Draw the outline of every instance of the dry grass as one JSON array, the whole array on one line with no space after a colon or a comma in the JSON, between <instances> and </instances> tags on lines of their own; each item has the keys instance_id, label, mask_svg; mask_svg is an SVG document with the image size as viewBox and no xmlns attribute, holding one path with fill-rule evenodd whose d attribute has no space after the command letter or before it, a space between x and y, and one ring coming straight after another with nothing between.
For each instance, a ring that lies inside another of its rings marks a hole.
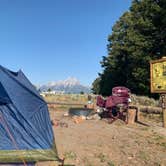
<instances>
[{"instance_id":1,"label":"dry grass","mask_svg":"<svg viewBox=\"0 0 166 166\"><path fill-rule=\"evenodd\" d=\"M88 101L88 95L86 94L81 95L83 94L57 94L55 95L49 95L45 96L45 98L43 99L47 100L45 101L49 103L54 102L59 104L57 104L49 105L49 109L50 111L53 110L66 110L66 111L70 109L68 108L79 107L85 107L83 106L87 105ZM92 103L96 103L96 99L95 95L91 95L92 99ZM59 103L64 103L62 104Z\"/></svg>"},{"instance_id":2,"label":"dry grass","mask_svg":"<svg viewBox=\"0 0 166 166\"><path fill-rule=\"evenodd\" d=\"M48 102L59 102L74 103L72 102L79 103L86 103L88 100L88 95L86 94L57 94L55 95L49 95L45 96L45 100ZM132 103L135 105L152 106L156 107L159 106L159 101L152 98L150 98L146 96L139 96L132 94L131 97ZM93 103L94 102L96 102L96 95L91 95Z\"/></svg>"},{"instance_id":3,"label":"dry grass","mask_svg":"<svg viewBox=\"0 0 166 166\"><path fill-rule=\"evenodd\" d=\"M47 95L45 98L46 101L49 102L55 102L70 103L87 103L88 99L88 95L86 94L81 95L83 94L57 94L55 95ZM90 95L92 96L92 100L95 101L95 97L94 95Z\"/></svg>"},{"instance_id":4,"label":"dry grass","mask_svg":"<svg viewBox=\"0 0 166 166\"><path fill-rule=\"evenodd\" d=\"M152 98L150 98L146 96L139 96L132 94L131 97L132 102L134 105L138 105L149 106L158 107L159 105L159 101Z\"/></svg>"},{"instance_id":5,"label":"dry grass","mask_svg":"<svg viewBox=\"0 0 166 166\"><path fill-rule=\"evenodd\" d=\"M45 96L46 103L47 102L54 102L58 103L58 104L51 106L50 110L51 109L63 110L67 110L72 107L84 107L88 102L88 95L86 94L58 94L54 95L49 95ZM133 94L131 96L132 101L131 105L136 105L142 113L143 112L149 114L161 114L162 112L161 106L160 108L159 106L159 101L157 100L152 99L154 98L149 98L145 96L137 96ZM91 95L92 99L92 101L94 104L95 106L96 102L96 95ZM64 102L66 104L63 104ZM62 104L60 104L61 102ZM78 105L79 104L81 105Z\"/></svg>"}]
</instances>

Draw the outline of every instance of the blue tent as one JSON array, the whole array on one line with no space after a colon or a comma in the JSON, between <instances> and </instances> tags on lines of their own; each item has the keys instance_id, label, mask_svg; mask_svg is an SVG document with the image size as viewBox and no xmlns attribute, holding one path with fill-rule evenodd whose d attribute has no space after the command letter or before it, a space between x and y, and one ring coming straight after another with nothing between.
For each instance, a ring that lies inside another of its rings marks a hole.
<instances>
[{"instance_id":1,"label":"blue tent","mask_svg":"<svg viewBox=\"0 0 166 166\"><path fill-rule=\"evenodd\" d=\"M21 70L17 72L13 72L1 66L0 67L0 163L20 163L29 162L57 160L58 159L57 155L56 148L54 141L54 137L48 111L47 104L39 94L35 88L26 77Z\"/></svg>"}]
</instances>

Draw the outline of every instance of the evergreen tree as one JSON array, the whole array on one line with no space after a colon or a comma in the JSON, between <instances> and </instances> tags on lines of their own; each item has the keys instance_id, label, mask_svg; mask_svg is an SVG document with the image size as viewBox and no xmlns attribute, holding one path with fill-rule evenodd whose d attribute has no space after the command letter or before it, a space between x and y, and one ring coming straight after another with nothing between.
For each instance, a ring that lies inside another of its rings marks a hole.
<instances>
[{"instance_id":1,"label":"evergreen tree","mask_svg":"<svg viewBox=\"0 0 166 166\"><path fill-rule=\"evenodd\" d=\"M100 92L100 77L96 78L92 85L92 92L95 94L99 94Z\"/></svg>"},{"instance_id":2,"label":"evergreen tree","mask_svg":"<svg viewBox=\"0 0 166 166\"><path fill-rule=\"evenodd\" d=\"M114 86L125 86L131 89L133 93L144 95L150 95L150 70L149 61L153 59L158 59L165 55L166 55L166 0L133 0L131 7L129 11L124 13L116 23L113 27L112 33L108 38L108 56L103 58L101 64L103 68L103 73L99 74L98 83L94 82L95 87L99 90L94 92L106 95L110 95L111 91ZM93 85L93 91L95 89Z\"/></svg>"}]
</instances>

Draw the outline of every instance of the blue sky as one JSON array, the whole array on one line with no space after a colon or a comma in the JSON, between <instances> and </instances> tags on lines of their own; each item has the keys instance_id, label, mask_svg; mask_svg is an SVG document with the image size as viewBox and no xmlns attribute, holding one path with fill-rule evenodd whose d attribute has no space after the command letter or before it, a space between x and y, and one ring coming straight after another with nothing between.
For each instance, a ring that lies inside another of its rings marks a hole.
<instances>
[{"instance_id":1,"label":"blue sky","mask_svg":"<svg viewBox=\"0 0 166 166\"><path fill-rule=\"evenodd\" d=\"M42 84L50 81L63 80L70 76L78 78L80 82L89 86L102 70L99 62L102 60L102 56L107 55L107 50L106 48L108 35L111 33L111 29L114 24L123 13L128 10L131 4L131 0L0 0L0 60L0 64L12 70L16 71L22 69L23 71L34 84Z\"/></svg>"}]
</instances>

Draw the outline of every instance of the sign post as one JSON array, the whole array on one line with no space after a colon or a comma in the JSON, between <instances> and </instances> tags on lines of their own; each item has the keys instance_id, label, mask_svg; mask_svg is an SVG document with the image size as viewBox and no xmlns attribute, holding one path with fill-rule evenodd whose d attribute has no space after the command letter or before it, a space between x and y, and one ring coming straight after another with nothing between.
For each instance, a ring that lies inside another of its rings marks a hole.
<instances>
[{"instance_id":1,"label":"sign post","mask_svg":"<svg viewBox=\"0 0 166 166\"><path fill-rule=\"evenodd\" d=\"M151 93L159 93L161 96L162 104L163 120L163 127L165 127L166 129L166 57L161 58L163 59L155 60L150 62L150 70L151 86Z\"/></svg>"},{"instance_id":2,"label":"sign post","mask_svg":"<svg viewBox=\"0 0 166 166\"><path fill-rule=\"evenodd\" d=\"M166 94L161 94L162 105L163 119L163 127L166 128Z\"/></svg>"}]
</instances>

